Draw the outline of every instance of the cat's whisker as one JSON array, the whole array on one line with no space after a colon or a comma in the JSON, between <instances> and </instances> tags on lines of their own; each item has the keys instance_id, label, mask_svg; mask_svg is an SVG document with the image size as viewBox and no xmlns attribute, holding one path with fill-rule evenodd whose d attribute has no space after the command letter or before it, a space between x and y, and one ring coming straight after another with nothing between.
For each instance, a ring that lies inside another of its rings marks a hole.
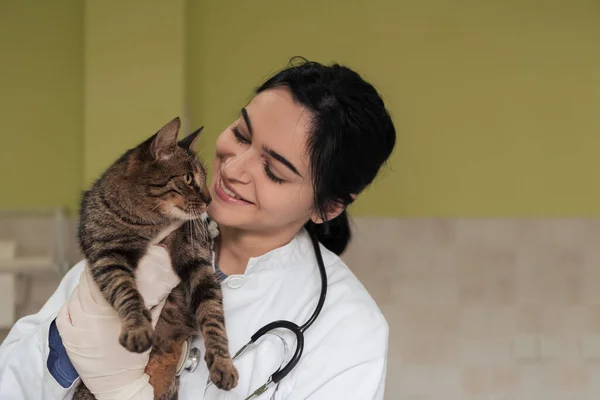
<instances>
[{"instance_id":1,"label":"cat's whisker","mask_svg":"<svg viewBox=\"0 0 600 400\"><path fill-rule=\"evenodd\" d=\"M207 237L206 234L206 229L203 222L200 217L200 214L195 209L194 216L195 218L194 223L196 227L199 232L199 239L203 242L205 242Z\"/></svg>"},{"instance_id":2,"label":"cat's whisker","mask_svg":"<svg viewBox=\"0 0 600 400\"><path fill-rule=\"evenodd\" d=\"M200 241L204 242L205 240L205 231L202 226L201 223L200 216L196 210L195 213L195 219L194 223L199 233L198 238Z\"/></svg>"},{"instance_id":3,"label":"cat's whisker","mask_svg":"<svg viewBox=\"0 0 600 400\"><path fill-rule=\"evenodd\" d=\"M198 217L199 217L196 209L194 209L193 215L194 219L193 223L196 231L196 240L202 240L202 230L198 225Z\"/></svg>"},{"instance_id":4,"label":"cat's whisker","mask_svg":"<svg viewBox=\"0 0 600 400\"><path fill-rule=\"evenodd\" d=\"M208 223L199 220L199 223L202 224L203 240L206 241L210 238L208 227Z\"/></svg>"},{"instance_id":5,"label":"cat's whisker","mask_svg":"<svg viewBox=\"0 0 600 400\"><path fill-rule=\"evenodd\" d=\"M152 212L153 212L157 210L161 205L160 201L159 203L158 201L155 206L149 211Z\"/></svg>"},{"instance_id":6,"label":"cat's whisker","mask_svg":"<svg viewBox=\"0 0 600 400\"><path fill-rule=\"evenodd\" d=\"M203 231L202 226L199 225L199 216L196 211L195 213L195 217L194 224L198 233L198 240L204 242L204 229Z\"/></svg>"},{"instance_id":7,"label":"cat's whisker","mask_svg":"<svg viewBox=\"0 0 600 400\"><path fill-rule=\"evenodd\" d=\"M206 237L205 232L206 234L204 227L200 224L202 223L197 221L196 223L199 231L200 233L199 238L203 243L206 241Z\"/></svg>"},{"instance_id":8,"label":"cat's whisker","mask_svg":"<svg viewBox=\"0 0 600 400\"><path fill-rule=\"evenodd\" d=\"M198 237L197 239L198 234L197 231L197 227L194 220L193 219L191 224L193 228L194 232L194 236L192 236L192 240L197 241ZM195 218L195 213L194 211L193 216Z\"/></svg>"},{"instance_id":9,"label":"cat's whisker","mask_svg":"<svg viewBox=\"0 0 600 400\"><path fill-rule=\"evenodd\" d=\"M188 221L188 224L190 232L190 238L192 242L195 240L194 237L195 232L194 225L193 223L189 223Z\"/></svg>"}]
</instances>

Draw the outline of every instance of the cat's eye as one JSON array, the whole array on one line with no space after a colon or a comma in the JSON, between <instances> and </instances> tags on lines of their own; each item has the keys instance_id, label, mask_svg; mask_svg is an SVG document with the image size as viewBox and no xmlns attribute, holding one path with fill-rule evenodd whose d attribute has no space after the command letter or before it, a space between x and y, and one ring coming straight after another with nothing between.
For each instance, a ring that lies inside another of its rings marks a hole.
<instances>
[{"instance_id":1,"label":"cat's eye","mask_svg":"<svg viewBox=\"0 0 600 400\"><path fill-rule=\"evenodd\" d=\"M193 175L191 173L187 173L184 177L186 184L191 185L192 185L193 179Z\"/></svg>"}]
</instances>

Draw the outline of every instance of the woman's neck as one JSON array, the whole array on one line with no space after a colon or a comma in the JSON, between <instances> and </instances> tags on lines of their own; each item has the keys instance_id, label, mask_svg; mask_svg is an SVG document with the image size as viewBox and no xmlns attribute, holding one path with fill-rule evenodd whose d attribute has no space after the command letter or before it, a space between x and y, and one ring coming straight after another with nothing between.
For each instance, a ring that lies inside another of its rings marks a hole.
<instances>
[{"instance_id":1,"label":"woman's neck","mask_svg":"<svg viewBox=\"0 0 600 400\"><path fill-rule=\"evenodd\" d=\"M267 234L259 234L255 232L249 232L223 226L219 226L220 231L216 248L217 260L220 270L227 275L238 274L242 274L245 272L249 259L253 257L258 257L267 253L288 243L293 239L297 232L280 232L271 235Z\"/></svg>"}]
</instances>

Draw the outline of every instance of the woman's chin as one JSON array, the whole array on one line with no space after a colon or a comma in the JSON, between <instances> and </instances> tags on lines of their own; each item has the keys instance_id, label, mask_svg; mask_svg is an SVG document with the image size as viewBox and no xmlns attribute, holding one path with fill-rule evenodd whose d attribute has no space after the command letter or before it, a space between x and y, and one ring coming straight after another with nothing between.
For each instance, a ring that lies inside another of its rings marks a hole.
<instances>
[{"instance_id":1,"label":"woman's chin","mask_svg":"<svg viewBox=\"0 0 600 400\"><path fill-rule=\"evenodd\" d=\"M215 208L212 203L211 205L208 206L206 210L207 215L213 220L218 223L218 217L219 213L217 209L216 211Z\"/></svg>"},{"instance_id":2,"label":"woman's chin","mask_svg":"<svg viewBox=\"0 0 600 400\"><path fill-rule=\"evenodd\" d=\"M217 205L211 204L207 210L207 215L220 226L238 229L246 230L252 227L260 226L264 223L264 219L250 212L243 212L239 210L231 209Z\"/></svg>"},{"instance_id":3,"label":"woman's chin","mask_svg":"<svg viewBox=\"0 0 600 400\"><path fill-rule=\"evenodd\" d=\"M230 210L224 207L213 202L208 207L206 211L208 216L219 225L229 226L236 225L242 220L246 219L244 215L236 210Z\"/></svg>"}]
</instances>

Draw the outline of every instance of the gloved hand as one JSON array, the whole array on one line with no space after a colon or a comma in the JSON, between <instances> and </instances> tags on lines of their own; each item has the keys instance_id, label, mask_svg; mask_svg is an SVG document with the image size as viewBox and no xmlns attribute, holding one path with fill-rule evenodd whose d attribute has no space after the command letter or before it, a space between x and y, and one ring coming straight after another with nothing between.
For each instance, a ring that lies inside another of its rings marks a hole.
<instances>
[{"instance_id":1,"label":"gloved hand","mask_svg":"<svg viewBox=\"0 0 600 400\"><path fill-rule=\"evenodd\" d=\"M81 275L80 282L69 299L60 310L56 320L57 327L70 360L84 383L97 400L132 400L153 399L153 389L149 382L149 377L144 371L149 359L150 350L143 353L131 353L119 344L121 323L116 312L102 296L87 266ZM152 314L152 322L155 327L169 292L181 281L172 269L168 252L163 246L152 245L139 264L136 276L138 288Z\"/></svg>"}]
</instances>

